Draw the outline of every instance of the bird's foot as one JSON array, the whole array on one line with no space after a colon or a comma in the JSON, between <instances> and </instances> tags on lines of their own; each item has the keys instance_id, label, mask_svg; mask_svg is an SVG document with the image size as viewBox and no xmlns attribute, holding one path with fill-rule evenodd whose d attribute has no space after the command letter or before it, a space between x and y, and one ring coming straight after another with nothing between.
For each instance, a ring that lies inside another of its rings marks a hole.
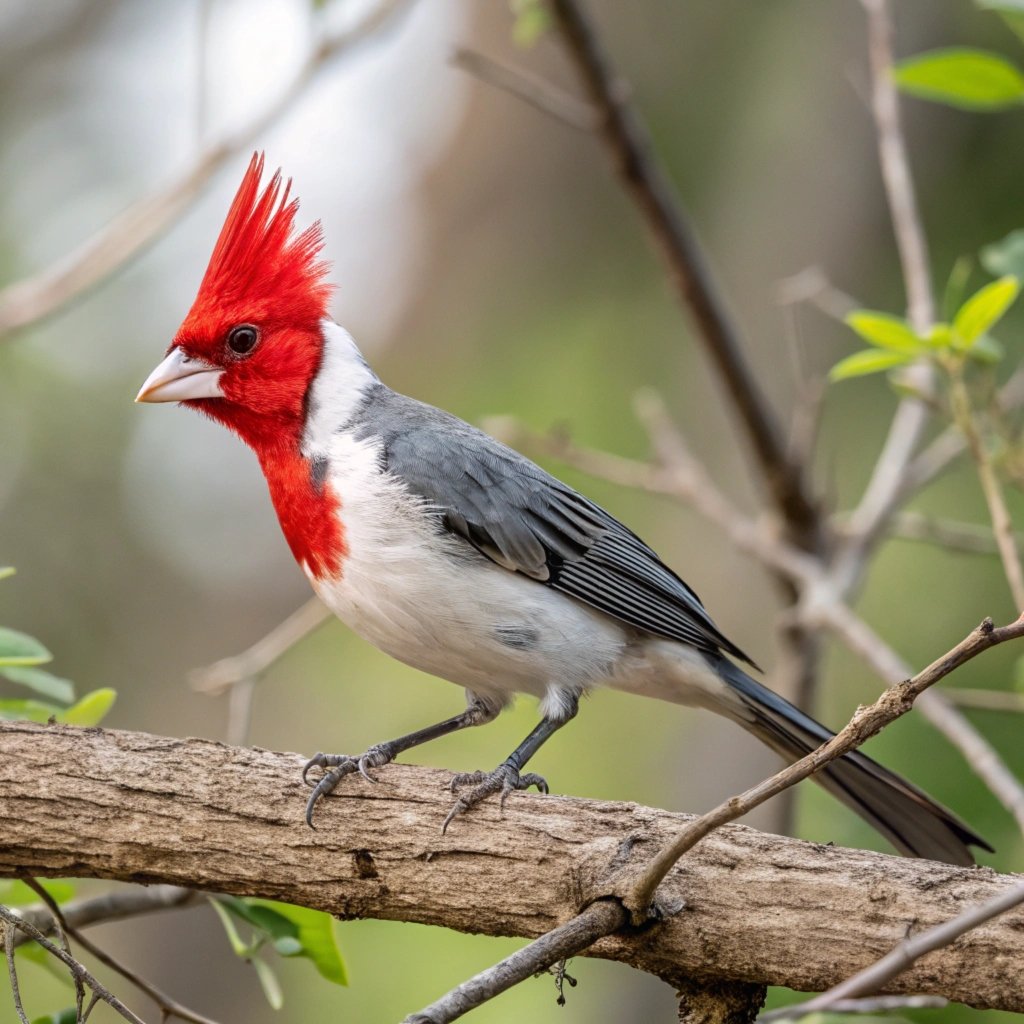
<instances>
[{"instance_id":1,"label":"bird's foot","mask_svg":"<svg viewBox=\"0 0 1024 1024\"><path fill-rule=\"evenodd\" d=\"M452 778L449 788L453 793L463 786L473 785L473 789L456 800L442 824L442 835L446 832L453 819L495 793L500 793L499 808L503 810L508 795L515 790L525 790L534 785L540 792L547 794L549 790L546 780L541 776L535 773L520 774L519 769L509 761L505 761L491 772L458 773Z\"/></svg>"},{"instance_id":2,"label":"bird's foot","mask_svg":"<svg viewBox=\"0 0 1024 1024\"><path fill-rule=\"evenodd\" d=\"M313 829L312 815L317 801L334 790L345 776L358 772L368 781L372 783L377 781L370 775L369 770L390 763L394 756L388 744L379 744L368 749L364 754L355 757L350 755L316 753L304 766L302 774L303 783L314 787L306 806L306 822ZM313 767L323 770L323 775L315 784L308 778L308 774Z\"/></svg>"}]
</instances>

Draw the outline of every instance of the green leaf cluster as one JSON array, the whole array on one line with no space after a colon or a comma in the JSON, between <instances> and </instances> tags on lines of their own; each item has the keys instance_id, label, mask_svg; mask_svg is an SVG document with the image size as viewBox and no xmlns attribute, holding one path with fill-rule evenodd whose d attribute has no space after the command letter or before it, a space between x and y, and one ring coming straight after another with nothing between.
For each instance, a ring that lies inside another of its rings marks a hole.
<instances>
[{"instance_id":1,"label":"green leaf cluster","mask_svg":"<svg viewBox=\"0 0 1024 1024\"><path fill-rule=\"evenodd\" d=\"M338 985L348 985L347 971L336 942L332 918L326 913L292 905L262 899L241 899L229 896L210 897L210 902L221 921L235 954L253 965L267 1001L273 1008L280 1009L283 1004L283 993L276 975L268 962L257 955L268 947L282 957L302 957L310 960L323 978ZM240 922L252 930L247 940L241 938L236 922Z\"/></svg>"},{"instance_id":2,"label":"green leaf cluster","mask_svg":"<svg viewBox=\"0 0 1024 1024\"><path fill-rule=\"evenodd\" d=\"M1024 72L1015 63L998 53L971 47L948 47L917 54L900 62L893 68L893 76L900 89L911 95L969 111L996 111L1014 108L1024 104ZM996 13L1019 39L1024 40L1024 0L975 0L977 6Z\"/></svg>"},{"instance_id":3,"label":"green leaf cluster","mask_svg":"<svg viewBox=\"0 0 1024 1024\"><path fill-rule=\"evenodd\" d=\"M1001 357L1002 349L988 333L1003 316L1016 299L1020 289L1018 277L1008 274L981 288L962 303L950 322L941 322L934 325L926 338L917 334L904 319L887 313L869 310L857 310L847 316L846 322L870 347L846 357L832 368L829 378L835 381L891 370L922 358L971 359L985 363L997 362Z\"/></svg>"},{"instance_id":4,"label":"green leaf cluster","mask_svg":"<svg viewBox=\"0 0 1024 1024\"><path fill-rule=\"evenodd\" d=\"M110 688L102 688L92 691L76 701L73 683L38 667L52 661L52 655L44 645L30 635L0 626L0 676L19 687L31 691L36 697L0 698L0 720L26 720L38 722L55 721L64 724L83 726L95 726L107 715L116 698L116 691ZM0 568L0 581L14 574L14 568Z\"/></svg>"}]
</instances>

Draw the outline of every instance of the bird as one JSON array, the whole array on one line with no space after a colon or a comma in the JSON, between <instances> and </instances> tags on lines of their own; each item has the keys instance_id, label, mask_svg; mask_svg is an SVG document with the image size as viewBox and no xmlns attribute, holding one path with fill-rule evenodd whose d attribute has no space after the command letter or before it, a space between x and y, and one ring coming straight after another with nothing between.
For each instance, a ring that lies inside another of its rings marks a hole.
<instances>
[{"instance_id":1,"label":"bird","mask_svg":"<svg viewBox=\"0 0 1024 1024\"><path fill-rule=\"evenodd\" d=\"M736 723L791 762L829 740L833 733L746 672L755 663L717 627L697 595L643 540L608 512L516 451L455 416L388 388L371 368L350 335L327 313L332 291L320 222L297 230L298 201L278 169L264 185L264 154L252 156L227 214L192 307L135 401L183 404L226 426L255 451L287 544L321 601L356 633L395 659L465 688L465 709L444 721L370 747L360 755L316 753L301 773L311 790L304 817L311 827L316 804L350 775L366 776L420 743L492 721L517 693L539 698L540 722L495 770L453 775L453 802L441 830L483 801L532 787L548 792L544 777L523 769L542 745L577 714L582 696L606 687L712 711ZM834 761L813 777L904 853L960 865L974 864L971 846L992 849L983 838L917 787L855 750Z\"/></svg>"}]
</instances>

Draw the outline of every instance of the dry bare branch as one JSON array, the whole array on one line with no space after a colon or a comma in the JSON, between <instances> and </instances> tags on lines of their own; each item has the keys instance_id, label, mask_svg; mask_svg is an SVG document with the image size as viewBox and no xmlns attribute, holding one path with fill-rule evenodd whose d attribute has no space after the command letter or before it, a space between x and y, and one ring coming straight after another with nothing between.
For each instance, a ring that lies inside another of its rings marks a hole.
<instances>
[{"instance_id":1,"label":"dry bare branch","mask_svg":"<svg viewBox=\"0 0 1024 1024\"><path fill-rule=\"evenodd\" d=\"M464 48L457 48L451 58L451 64L465 71L482 82L516 97L536 109L577 130L591 132L597 128L597 114L591 106L525 70L509 66L483 54Z\"/></svg>"},{"instance_id":2,"label":"dry bare branch","mask_svg":"<svg viewBox=\"0 0 1024 1024\"><path fill-rule=\"evenodd\" d=\"M393 20L394 16L411 6L412 0L384 0L352 28L323 39L312 51L297 76L267 110L243 128L207 148L175 181L128 208L89 240L40 273L4 287L0 294L0 338L53 314L107 279L175 224L198 197L216 173L230 158L249 146L274 124L327 66L340 56L350 54Z\"/></svg>"},{"instance_id":3,"label":"dry bare branch","mask_svg":"<svg viewBox=\"0 0 1024 1024\"><path fill-rule=\"evenodd\" d=\"M423 1010L408 1016L402 1024L448 1024L517 984L549 969L553 964L582 952L598 940L617 931L628 922L628 914L618 902L601 900L590 905L569 921L553 929L534 942L457 986Z\"/></svg>"}]
</instances>

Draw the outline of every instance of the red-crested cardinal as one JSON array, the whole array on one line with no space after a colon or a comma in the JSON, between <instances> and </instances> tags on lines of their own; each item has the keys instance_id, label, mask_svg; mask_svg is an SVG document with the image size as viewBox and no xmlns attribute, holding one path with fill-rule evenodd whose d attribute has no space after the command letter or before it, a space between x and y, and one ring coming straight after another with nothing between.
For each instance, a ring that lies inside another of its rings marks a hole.
<instances>
[{"instance_id":1,"label":"red-crested cardinal","mask_svg":"<svg viewBox=\"0 0 1024 1024\"><path fill-rule=\"evenodd\" d=\"M319 223L296 235L293 228L298 205L277 173L260 192L263 158L254 155L226 218L193 307L136 400L184 403L233 429L256 452L290 550L324 603L358 634L400 661L465 687L468 707L459 715L353 756L317 754L305 767L322 771L306 807L309 824L316 801L351 773L364 775L420 743L493 720L516 692L540 698L541 722L494 772L456 775L451 789L473 786L457 798L444 824L487 797L533 786L548 790L542 777L521 770L545 741L576 714L581 695L604 686L714 711L739 724L788 760L799 758L832 736L829 730L753 679L728 658L754 664L713 623L696 594L646 544L614 517L510 448L446 412L394 392L379 380L347 333L326 315L330 291ZM958 864L973 864L970 844L990 849L984 840L923 792L858 752L832 763L814 778L905 853Z\"/></svg>"}]
</instances>

